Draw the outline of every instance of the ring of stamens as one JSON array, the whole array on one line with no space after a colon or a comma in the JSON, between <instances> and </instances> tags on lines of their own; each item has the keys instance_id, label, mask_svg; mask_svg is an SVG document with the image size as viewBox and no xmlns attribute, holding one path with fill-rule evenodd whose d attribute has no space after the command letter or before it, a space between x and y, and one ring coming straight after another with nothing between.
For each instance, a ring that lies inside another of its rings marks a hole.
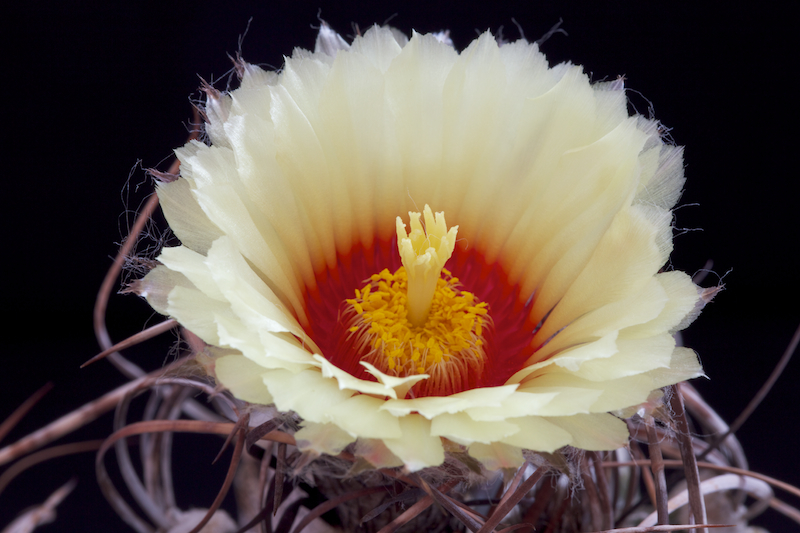
<instances>
[{"instance_id":1,"label":"ring of stamens","mask_svg":"<svg viewBox=\"0 0 800 533\"><path fill-rule=\"evenodd\" d=\"M401 377L417 374L428 374L430 378L417 384L413 390L415 396L446 395L470 388L481 374L485 362L484 329L489 325L488 304L479 301L473 293L460 289L458 279L445 269L437 281L427 320L423 326L415 326L409 321L407 300L408 278L404 267L400 267L394 274L385 269L374 275L362 289L357 289L355 298L346 300L346 307L342 317L350 337L348 344L361 355L361 360L370 363L386 374Z\"/></svg>"},{"instance_id":2,"label":"ring of stamens","mask_svg":"<svg viewBox=\"0 0 800 533\"><path fill-rule=\"evenodd\" d=\"M414 396L439 396L452 394L478 386L486 360L484 329L491 324L487 305L470 292L461 290L459 280L443 267L454 251L458 226L447 228L443 212L434 213L426 204L423 213L409 212L411 230L406 233L406 226L398 216L396 223L398 251L403 265L392 274L388 269L372 275L363 287L355 290L355 298L344 300L339 322L345 338L340 338L337 354L342 354L344 360L367 362L386 374L398 377L426 374L427 378L419 382L409 392Z\"/></svg>"}]
</instances>

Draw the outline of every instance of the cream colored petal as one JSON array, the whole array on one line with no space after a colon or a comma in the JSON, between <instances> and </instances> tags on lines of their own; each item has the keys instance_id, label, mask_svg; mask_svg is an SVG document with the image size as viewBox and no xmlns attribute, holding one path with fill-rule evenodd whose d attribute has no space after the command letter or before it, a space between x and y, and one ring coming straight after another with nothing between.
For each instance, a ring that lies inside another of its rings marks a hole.
<instances>
[{"instance_id":1,"label":"cream colored petal","mask_svg":"<svg viewBox=\"0 0 800 533\"><path fill-rule=\"evenodd\" d=\"M687 380L705 376L697 354L693 350L683 347L678 347L674 350L668 367L656 369L648 372L648 376L653 380L656 388L681 382Z\"/></svg>"},{"instance_id":2,"label":"cream colored petal","mask_svg":"<svg viewBox=\"0 0 800 533\"><path fill-rule=\"evenodd\" d=\"M458 443L468 445L474 442L480 442L486 444L500 440L518 432L519 428L515 425L506 421L476 421L464 412L451 414L445 413L435 416L431 421L431 435L445 437Z\"/></svg>"},{"instance_id":3,"label":"cream colored petal","mask_svg":"<svg viewBox=\"0 0 800 533\"><path fill-rule=\"evenodd\" d=\"M436 195L437 179L442 173L443 85L448 74L459 56L453 49L437 41L433 36L414 33L409 42L392 62L385 75L386 83L385 87L387 103L394 115L393 127L397 149L402 154L400 192L407 208L400 211L412 210L413 202L430 204L437 209L441 197Z\"/></svg>"},{"instance_id":4,"label":"cream colored petal","mask_svg":"<svg viewBox=\"0 0 800 533\"><path fill-rule=\"evenodd\" d=\"M552 354L568 348L588 342L593 342L598 337L602 337L614 332L653 320L663 312L669 300L669 296L656 277L651 277L645 283L641 290L624 299L609 303L585 314L572 322L562 330L535 354L534 360L548 357ZM650 333L655 334L664 332L661 330Z\"/></svg>"},{"instance_id":5,"label":"cream colored petal","mask_svg":"<svg viewBox=\"0 0 800 533\"><path fill-rule=\"evenodd\" d=\"M498 407L480 406L468 408L464 410L473 420L480 421L490 421L505 420L510 418L541 414L542 409L558 396L558 392L523 392L518 390L502 401Z\"/></svg>"},{"instance_id":6,"label":"cream colored petal","mask_svg":"<svg viewBox=\"0 0 800 533\"><path fill-rule=\"evenodd\" d=\"M298 336L304 335L302 328L275 294L252 270L230 238L223 237L214 242L208 253L207 267L224 298L229 302L233 311L251 329L278 332L286 331Z\"/></svg>"},{"instance_id":7,"label":"cream colored petal","mask_svg":"<svg viewBox=\"0 0 800 533\"><path fill-rule=\"evenodd\" d=\"M304 61L298 64L287 62L281 84L271 87L273 103L271 112L275 130L276 157L283 173L296 193L295 197L301 204L303 212L309 217L309 228L315 233L307 237L315 270L326 265L331 269L336 265L335 234L335 225L339 223L332 215L332 203L328 200L333 197L328 165L315 127L319 124L317 104L320 88L317 84L324 84L328 72L328 68L321 68L317 62ZM294 79L300 76L298 70L309 71L301 83Z\"/></svg>"},{"instance_id":8,"label":"cream colored petal","mask_svg":"<svg viewBox=\"0 0 800 533\"><path fill-rule=\"evenodd\" d=\"M214 373L219 383L231 391L236 398L255 404L267 405L272 403L272 398L261 376L266 370L242 355L227 355L214 360Z\"/></svg>"},{"instance_id":9,"label":"cream colored petal","mask_svg":"<svg viewBox=\"0 0 800 533\"><path fill-rule=\"evenodd\" d=\"M503 135L497 136L494 132L503 132L504 118L503 99L498 97L503 95L506 84L505 67L500 57L499 49L492 35L486 32L473 42L460 55L448 74L442 90L443 107L442 152L442 173L436 178L437 193L443 203L434 205L436 211L444 210L450 221L460 220L465 203L464 198L474 186L485 189L484 181L496 167L490 169L497 160L493 150L502 139ZM482 131L482 135L476 135L475 131ZM487 139L491 139L491 144L487 144Z\"/></svg>"},{"instance_id":10,"label":"cream colored petal","mask_svg":"<svg viewBox=\"0 0 800 533\"><path fill-rule=\"evenodd\" d=\"M241 198L232 187L225 186L210 185L197 190L196 194L206 213L214 213L210 217L235 243L236 247L254 267L263 273L269 273L270 288L281 300L284 306L290 307L295 315L301 320L305 320L305 311L300 295L300 290L297 279L287 262L285 252L269 230L269 226L263 225L264 233L260 231L253 218L252 213L248 211Z\"/></svg>"},{"instance_id":11,"label":"cream colored petal","mask_svg":"<svg viewBox=\"0 0 800 533\"><path fill-rule=\"evenodd\" d=\"M662 312L655 318L644 323L626 328L620 334L626 338L633 338L651 336L665 331L673 333L679 328L684 318L692 312L700 299L699 288L694 284L686 273L677 271L658 273L655 278L662 286L668 299Z\"/></svg>"},{"instance_id":12,"label":"cream colored petal","mask_svg":"<svg viewBox=\"0 0 800 533\"><path fill-rule=\"evenodd\" d=\"M338 251L348 251L354 240L370 247L376 235L376 211L384 208L381 198L376 198L376 190L388 167L392 163L390 143L387 138L392 113L385 101L385 80L380 70L361 54L347 53L336 56L319 101L317 131L329 133L320 137L320 145L332 185L325 201L329 203L332 211L334 236Z\"/></svg>"},{"instance_id":13,"label":"cream colored petal","mask_svg":"<svg viewBox=\"0 0 800 533\"><path fill-rule=\"evenodd\" d=\"M185 327L209 344L219 346L221 343L218 332L218 317L225 317L229 320L236 320L227 303L212 299L197 289L192 289L176 285L170 292L168 298L167 314L175 318Z\"/></svg>"},{"instance_id":14,"label":"cream colored petal","mask_svg":"<svg viewBox=\"0 0 800 533\"><path fill-rule=\"evenodd\" d=\"M517 468L523 464L525 460L522 454L522 450L518 447L498 442L488 444L476 443L469 446L469 455L481 462L486 469L492 471L502 468Z\"/></svg>"},{"instance_id":15,"label":"cream colored petal","mask_svg":"<svg viewBox=\"0 0 800 533\"><path fill-rule=\"evenodd\" d=\"M264 382L274 399L275 406L281 411L294 411L305 420L318 423L324 423L333 422L333 418L328 412L330 408L346 400L352 396L351 391L343 391L338 388L335 380L324 378L316 368L295 373L284 370L272 370L262 375Z\"/></svg>"},{"instance_id":16,"label":"cream colored petal","mask_svg":"<svg viewBox=\"0 0 800 533\"><path fill-rule=\"evenodd\" d=\"M532 374L540 375L543 369L551 365L555 365L576 373L586 361L608 359L619 351L616 342L617 332L613 331L602 338L569 348L541 362L528 365L513 375L506 383L519 383L529 380ZM538 352L532 359L543 357Z\"/></svg>"},{"instance_id":17,"label":"cream colored petal","mask_svg":"<svg viewBox=\"0 0 800 533\"><path fill-rule=\"evenodd\" d=\"M568 417L554 417L546 419L570 433L573 437L571 445L578 448L591 451L612 450L623 446L627 443L628 435L627 425L622 421L609 414L603 413L596 414L581 414Z\"/></svg>"},{"instance_id":18,"label":"cream colored petal","mask_svg":"<svg viewBox=\"0 0 800 533\"><path fill-rule=\"evenodd\" d=\"M245 63L241 83L241 88L247 89L253 87L258 87L266 85L271 85L277 82L279 77L279 73L274 71L266 71L255 65L247 63Z\"/></svg>"},{"instance_id":19,"label":"cream colored petal","mask_svg":"<svg viewBox=\"0 0 800 533\"><path fill-rule=\"evenodd\" d=\"M439 466L444 460L444 452L440 438L431 435L431 421L419 415L415 414L398 418L403 438L393 439L382 439L389 450L400 459L409 471L414 472L429 466Z\"/></svg>"},{"instance_id":20,"label":"cream colored petal","mask_svg":"<svg viewBox=\"0 0 800 533\"><path fill-rule=\"evenodd\" d=\"M164 266L160 265L150 271L144 278L133 283L133 287L140 296L146 298L147 301L155 310L164 315L169 315L168 307L169 307L168 297L170 292L177 286L194 289L193 284L182 274L171 270Z\"/></svg>"},{"instance_id":21,"label":"cream colored petal","mask_svg":"<svg viewBox=\"0 0 800 533\"><path fill-rule=\"evenodd\" d=\"M544 73L541 79L549 82L542 93L535 89L529 97L523 98L521 107L517 112L519 123L517 137L512 143L514 157L508 161L512 164L503 176L508 188L495 186L489 199L492 207L492 224L478 228L478 242L484 250L488 262L495 261L504 249L521 250L528 242L532 246L542 246L542 240L549 237L531 220L538 216L537 211L548 209L543 202L549 188L553 185L549 177L553 175L562 154L567 150L592 142L590 129L586 123L586 117L592 117L594 100L586 78L579 67L565 65L560 72ZM507 263L514 259L509 257ZM563 127L568 124L574 127Z\"/></svg>"},{"instance_id":22,"label":"cream colored petal","mask_svg":"<svg viewBox=\"0 0 800 533\"><path fill-rule=\"evenodd\" d=\"M564 369L574 373L580 370L584 363L606 359L615 355L619 350L616 342L617 332L615 331L593 342L586 345L578 346L572 349L564 351L547 360Z\"/></svg>"},{"instance_id":23,"label":"cream colored petal","mask_svg":"<svg viewBox=\"0 0 800 533\"><path fill-rule=\"evenodd\" d=\"M304 344L303 340L295 337L289 333L278 333L261 330L258 334L265 353L268 357L294 363L310 366L314 364L313 354L309 352L310 347Z\"/></svg>"},{"instance_id":24,"label":"cream colored petal","mask_svg":"<svg viewBox=\"0 0 800 533\"><path fill-rule=\"evenodd\" d=\"M399 439L403 437L399 419L384 411L378 409L384 401L364 394L352 396L352 397L336 405L329 407L326 412L335 424L354 436L369 438L390 439Z\"/></svg>"},{"instance_id":25,"label":"cream colored petal","mask_svg":"<svg viewBox=\"0 0 800 533\"><path fill-rule=\"evenodd\" d=\"M672 353L675 346L675 341L672 335L665 333L664 334L652 337L640 339L619 339L616 344L618 352L607 359L597 359L589 361L582 365L578 371L574 372L575 376L592 381L605 381L644 373L659 368L667 368L670 364Z\"/></svg>"},{"instance_id":26,"label":"cream colored petal","mask_svg":"<svg viewBox=\"0 0 800 533\"><path fill-rule=\"evenodd\" d=\"M555 394L554 399L542 406L533 414L541 416L567 416L579 413L589 413L592 406L604 392L602 389L582 386L581 382L577 381L569 383L568 380L555 380L548 377L552 374L545 371L541 376L520 385L520 391L535 394Z\"/></svg>"},{"instance_id":27,"label":"cream colored petal","mask_svg":"<svg viewBox=\"0 0 800 533\"><path fill-rule=\"evenodd\" d=\"M340 51L346 50L350 48L350 45L324 21L322 21L319 30L315 44L315 48L314 53L318 55L323 54L334 56Z\"/></svg>"},{"instance_id":28,"label":"cream colored petal","mask_svg":"<svg viewBox=\"0 0 800 533\"><path fill-rule=\"evenodd\" d=\"M284 174L276 157L275 134L267 106L266 115L247 112L242 116L232 116L226 126L228 135L233 141L232 149L236 160L238 175L245 193L262 219L262 225L271 226L287 255L291 257L291 266L307 287L315 287L312 249L318 244L308 216L301 202L297 200L292 185Z\"/></svg>"},{"instance_id":29,"label":"cream colored petal","mask_svg":"<svg viewBox=\"0 0 800 533\"><path fill-rule=\"evenodd\" d=\"M518 431L510 436L500 439L503 443L525 449L544 452L552 452L573 442L573 437L568 431L557 425L550 422L551 419L534 416L513 418L507 421L518 427Z\"/></svg>"},{"instance_id":30,"label":"cream colored petal","mask_svg":"<svg viewBox=\"0 0 800 533\"><path fill-rule=\"evenodd\" d=\"M219 301L224 302L225 298L215 282L209 269L205 262L207 257L184 246L164 248L158 258L159 263L160 262L172 271L179 272L186 276L196 288L205 294L209 297Z\"/></svg>"},{"instance_id":31,"label":"cream colored petal","mask_svg":"<svg viewBox=\"0 0 800 533\"><path fill-rule=\"evenodd\" d=\"M239 88L231 93L231 107L229 113L229 120L231 116L254 115L264 119L269 119L270 97L269 86L277 83L279 77L276 72L264 70L253 64L245 63Z\"/></svg>"},{"instance_id":32,"label":"cream colored petal","mask_svg":"<svg viewBox=\"0 0 800 533\"><path fill-rule=\"evenodd\" d=\"M597 395L595 401L583 404L583 408L573 413L605 412L624 408L631 405L635 405L645 401L650 392L658 386L646 373L612 380L600 381L592 381L581 378L571 373L557 370L553 370L537 377L534 381L537 387L554 390L571 388L579 390L594 391ZM570 402L571 398L569 399L563 394L546 407L543 411L556 408L559 404Z\"/></svg>"},{"instance_id":33,"label":"cream colored petal","mask_svg":"<svg viewBox=\"0 0 800 533\"><path fill-rule=\"evenodd\" d=\"M575 318L609 303L625 299L641 291L661 266L661 254L654 242L654 227L643 212L634 207L618 215L598 245L588 264L572 282L535 337L534 342L541 342L557 332Z\"/></svg>"},{"instance_id":34,"label":"cream colored petal","mask_svg":"<svg viewBox=\"0 0 800 533\"><path fill-rule=\"evenodd\" d=\"M609 228L615 213L629 202L636 184L637 154L643 140L633 121L626 121L600 139L586 146L570 150L563 154L549 179L548 186L536 210L529 209L509 238L510 242L517 242L509 277L512 282L520 281L523 294L539 291L532 311L541 316L561 299L586 266L598 247L602 245L604 233ZM537 237L532 240L523 240L525 230L533 230Z\"/></svg>"},{"instance_id":35,"label":"cream colored petal","mask_svg":"<svg viewBox=\"0 0 800 533\"><path fill-rule=\"evenodd\" d=\"M403 461L393 454L382 440L378 439L359 439L356 443L354 455L365 460L376 468L391 468L403 466Z\"/></svg>"},{"instance_id":36,"label":"cream colored petal","mask_svg":"<svg viewBox=\"0 0 800 533\"><path fill-rule=\"evenodd\" d=\"M516 389L518 385L509 385L505 386L481 388L469 390L448 396L436 397L432 396L406 400L400 399L387 401L379 408L390 412L393 416L405 416L416 411L426 418L430 419L443 413L456 413L475 406L500 406L503 400L512 394Z\"/></svg>"},{"instance_id":37,"label":"cream colored petal","mask_svg":"<svg viewBox=\"0 0 800 533\"><path fill-rule=\"evenodd\" d=\"M391 397L394 399L404 399L411 388L418 382L429 378L429 374L423 374L411 375L402 378L388 375L382 372L372 365L362 360L360 364L366 368L366 372L375 377L378 381L386 387L395 390L395 395Z\"/></svg>"},{"instance_id":38,"label":"cream colored petal","mask_svg":"<svg viewBox=\"0 0 800 533\"><path fill-rule=\"evenodd\" d=\"M635 200L638 203L652 204L670 210L677 202L681 194L683 185L685 181L683 167L683 148L662 144L652 149L652 156L658 156L646 162L647 166L643 170L643 178Z\"/></svg>"},{"instance_id":39,"label":"cream colored petal","mask_svg":"<svg viewBox=\"0 0 800 533\"><path fill-rule=\"evenodd\" d=\"M200 207L192 192L189 182L185 179L179 179L169 183L157 182L156 189L159 199L159 203L171 229L180 240L183 245L203 255L210 247L212 242L224 233L213 223L209 219Z\"/></svg>"},{"instance_id":40,"label":"cream colored petal","mask_svg":"<svg viewBox=\"0 0 800 533\"><path fill-rule=\"evenodd\" d=\"M400 53L402 48L391 31L386 28L380 28L376 26L372 26L359 38L355 39L350 50L351 53L363 55L366 58L383 73L387 71L394 58Z\"/></svg>"},{"instance_id":41,"label":"cream colored petal","mask_svg":"<svg viewBox=\"0 0 800 533\"><path fill-rule=\"evenodd\" d=\"M212 89L206 91L206 102L204 108L204 112L206 120L205 125L205 132L212 144L217 146L230 147L229 140L225 134L224 124L229 115L232 102L229 94L223 93Z\"/></svg>"},{"instance_id":42,"label":"cream colored petal","mask_svg":"<svg viewBox=\"0 0 800 533\"><path fill-rule=\"evenodd\" d=\"M239 163L236 152L230 149L193 143L190 150L181 151L182 172L194 183L194 193L198 203L212 222L230 237L255 268L268 275L272 288L281 298L292 301L297 315L301 317L303 310L298 300L300 291L296 274L282 242L276 235L274 229L257 205L252 201L239 175Z\"/></svg>"},{"instance_id":43,"label":"cream colored petal","mask_svg":"<svg viewBox=\"0 0 800 533\"><path fill-rule=\"evenodd\" d=\"M302 348L294 337L266 331L253 331L235 317L223 315L215 315L214 319L217 325L217 331L219 338L217 345L232 347L259 365L267 369L285 369L295 373L299 372L311 366L314 362L312 355Z\"/></svg>"},{"instance_id":44,"label":"cream colored petal","mask_svg":"<svg viewBox=\"0 0 800 533\"><path fill-rule=\"evenodd\" d=\"M302 451L311 451L318 455L323 454L336 455L357 439L332 423L320 424L309 422L304 422L303 427L294 434L298 449Z\"/></svg>"},{"instance_id":45,"label":"cream colored petal","mask_svg":"<svg viewBox=\"0 0 800 533\"><path fill-rule=\"evenodd\" d=\"M395 390L379 382L369 381L356 378L347 372L338 368L323 357L319 355L314 355L313 358L319 364L323 377L335 379L340 389L345 389L363 393L364 394L371 394L383 398L388 397L396 399L397 397Z\"/></svg>"}]
</instances>

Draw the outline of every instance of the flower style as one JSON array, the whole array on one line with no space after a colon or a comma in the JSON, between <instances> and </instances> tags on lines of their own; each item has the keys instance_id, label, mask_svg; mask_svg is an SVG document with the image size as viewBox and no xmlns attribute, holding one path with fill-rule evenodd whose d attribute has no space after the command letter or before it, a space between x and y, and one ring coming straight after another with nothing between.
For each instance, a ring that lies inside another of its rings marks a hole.
<instances>
[{"instance_id":1,"label":"flower style","mask_svg":"<svg viewBox=\"0 0 800 533\"><path fill-rule=\"evenodd\" d=\"M537 46L523 40L501 46L486 32L459 54L439 36L414 34L409 41L386 28L373 27L350 45L326 27L320 34L315 52L297 49L279 73L240 64L241 87L226 94L208 90L206 133L210 143L191 142L179 150L181 178L157 186L164 214L183 245L163 249L157 266L137 286L156 311L175 318L209 345L215 379L240 399L298 413L303 425L295 436L301 449L334 455L347 447L377 467L403 465L411 471L443 463L446 450L462 446L489 468L519 466L523 449L551 452L566 445L603 451L625 445L628 434L621 414L635 412L658 388L703 374L694 352L676 346L672 335L693 320L702 304L697 286L683 272L661 271L672 249L671 212L683 185L682 149L663 143L657 122L628 114L622 81L591 84L580 67L566 63L550 68Z\"/></svg>"}]
</instances>

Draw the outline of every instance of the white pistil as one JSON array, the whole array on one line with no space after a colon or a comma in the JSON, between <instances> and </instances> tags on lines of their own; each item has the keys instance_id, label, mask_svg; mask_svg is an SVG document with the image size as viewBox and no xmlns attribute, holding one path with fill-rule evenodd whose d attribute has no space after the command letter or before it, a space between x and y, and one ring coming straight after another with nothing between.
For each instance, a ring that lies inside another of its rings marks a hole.
<instances>
[{"instance_id":1,"label":"white pistil","mask_svg":"<svg viewBox=\"0 0 800 533\"><path fill-rule=\"evenodd\" d=\"M407 305L408 312L407 319L415 326L421 327L426 323L437 284L445 264L454 251L458 226L454 226L448 230L443 212L433 213L427 203L424 208L424 228L420 220L420 212L409 212L411 231L406 235L406 226L398 216L396 222L399 254L408 276Z\"/></svg>"}]
</instances>

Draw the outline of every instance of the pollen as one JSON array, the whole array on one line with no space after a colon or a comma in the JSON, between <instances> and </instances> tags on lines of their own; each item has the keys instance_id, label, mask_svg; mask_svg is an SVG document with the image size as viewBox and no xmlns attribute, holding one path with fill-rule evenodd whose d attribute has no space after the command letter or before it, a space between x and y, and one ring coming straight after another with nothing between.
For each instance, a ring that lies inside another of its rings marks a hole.
<instances>
[{"instance_id":1,"label":"pollen","mask_svg":"<svg viewBox=\"0 0 800 533\"><path fill-rule=\"evenodd\" d=\"M483 333L490 322L487 304L478 300L473 293L460 289L459 280L444 268L437 281L426 322L420 327L408 321L408 277L405 267L401 267L393 274L386 270L372 276L362 290L356 290L356 298L347 299L343 317L351 338L348 344L362 355L361 360L370 363L383 372L393 376L404 377L416 374L428 374L430 378L416 384L412 392L417 396L436 396L452 394L468 388L481 374L485 361Z\"/></svg>"}]
</instances>

